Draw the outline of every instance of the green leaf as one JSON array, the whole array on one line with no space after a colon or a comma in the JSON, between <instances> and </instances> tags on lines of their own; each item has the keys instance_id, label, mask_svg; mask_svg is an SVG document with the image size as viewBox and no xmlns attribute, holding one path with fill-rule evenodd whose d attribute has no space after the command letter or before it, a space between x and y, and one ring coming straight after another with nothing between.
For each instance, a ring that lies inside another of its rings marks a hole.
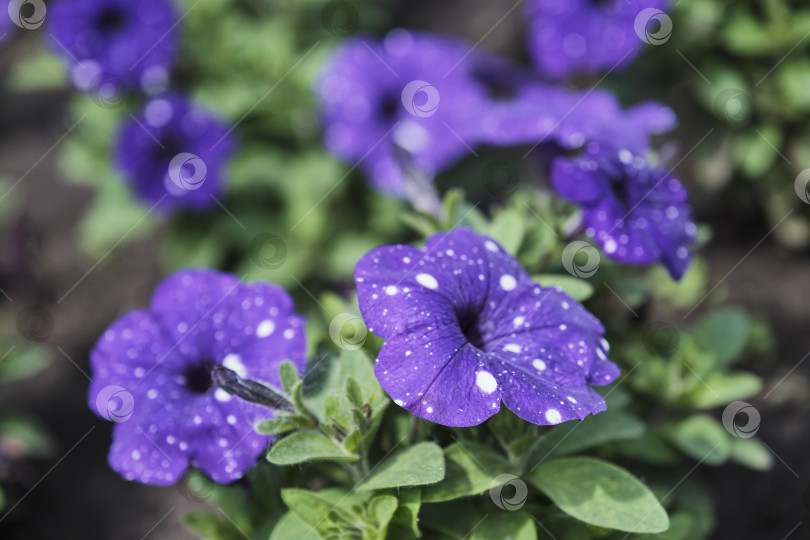
<instances>
[{"instance_id":1,"label":"green leaf","mask_svg":"<svg viewBox=\"0 0 810 540\"><path fill-rule=\"evenodd\" d=\"M284 540L305 538L315 540L321 540L324 538L310 525L293 512L288 512L281 517L275 526L269 540Z\"/></svg>"},{"instance_id":2,"label":"green leaf","mask_svg":"<svg viewBox=\"0 0 810 540\"><path fill-rule=\"evenodd\" d=\"M79 236L82 249L89 254L100 257L115 245L125 239L131 241L146 235L158 223L153 213L149 213L149 208L137 204L123 182L120 178L106 178L107 182L101 190L97 192L93 201L83 215L79 225Z\"/></svg>"},{"instance_id":3,"label":"green leaf","mask_svg":"<svg viewBox=\"0 0 810 540\"><path fill-rule=\"evenodd\" d=\"M196 535L202 538L217 540L227 540L234 537L235 530L233 525L213 514L201 512L192 512L183 516L184 525L192 531Z\"/></svg>"},{"instance_id":4,"label":"green leaf","mask_svg":"<svg viewBox=\"0 0 810 540\"><path fill-rule=\"evenodd\" d=\"M483 517L478 507L474 505L472 499L460 499L454 501L423 505L420 515L420 526L429 531L424 537L431 538L439 538L444 539L448 537L453 539L462 540L468 537L475 527L479 526ZM443 533L440 537L436 532ZM500 535L494 538L501 538Z\"/></svg>"},{"instance_id":5,"label":"green leaf","mask_svg":"<svg viewBox=\"0 0 810 540\"><path fill-rule=\"evenodd\" d=\"M541 274L532 276L532 279L539 282L543 287L558 287L577 301L583 302L592 296L594 289L591 283L583 279L559 274Z\"/></svg>"},{"instance_id":6,"label":"green leaf","mask_svg":"<svg viewBox=\"0 0 810 540\"><path fill-rule=\"evenodd\" d=\"M678 422L663 427L663 435L671 444L694 459L712 465L718 465L727 461L731 453L731 436L715 418L700 413Z\"/></svg>"},{"instance_id":7,"label":"green leaf","mask_svg":"<svg viewBox=\"0 0 810 540\"><path fill-rule=\"evenodd\" d=\"M631 473L615 465L598 459L586 457L572 457L545 462L530 474L529 480L549 497L560 509L582 521L603 527L638 533L648 532L653 533L665 531L670 526L666 512L652 492Z\"/></svg>"},{"instance_id":8,"label":"green leaf","mask_svg":"<svg viewBox=\"0 0 810 540\"><path fill-rule=\"evenodd\" d=\"M299 415L289 416L286 415L257 423L256 428L257 433L268 435L273 435L286 433L300 428L306 425L305 419Z\"/></svg>"},{"instance_id":9,"label":"green leaf","mask_svg":"<svg viewBox=\"0 0 810 540\"><path fill-rule=\"evenodd\" d=\"M330 418L326 411L328 397L332 395L332 399L341 398L333 405L342 411L338 416L350 417L350 403L345 397L346 381L350 376L357 382L361 392L360 400L372 406L371 417L373 418L383 411L389 402L381 388L374 374L373 363L366 353L359 349L343 351L339 358L327 357L319 360L310 366L303 380L303 399L305 404L321 422L328 422Z\"/></svg>"},{"instance_id":10,"label":"green leaf","mask_svg":"<svg viewBox=\"0 0 810 540\"><path fill-rule=\"evenodd\" d=\"M468 538L471 540L491 540L497 538L516 540L537 540L537 533L534 522L531 515L525 511L521 510L519 511L508 511L490 512L477 527L475 527Z\"/></svg>"},{"instance_id":11,"label":"green leaf","mask_svg":"<svg viewBox=\"0 0 810 540\"><path fill-rule=\"evenodd\" d=\"M441 448L436 444L429 442L423 442L396 453L384 459L362 483L356 487L358 492L397 487L404 487L438 483L445 477L445 463Z\"/></svg>"},{"instance_id":12,"label":"green leaf","mask_svg":"<svg viewBox=\"0 0 810 540\"><path fill-rule=\"evenodd\" d=\"M452 443L444 451L446 467L446 476L440 483L423 488L422 495L422 501L435 503L481 493L489 489L492 481L499 474L513 472L504 456L487 446L474 442Z\"/></svg>"},{"instance_id":13,"label":"green leaf","mask_svg":"<svg viewBox=\"0 0 810 540\"><path fill-rule=\"evenodd\" d=\"M739 357L746 343L748 327L748 318L744 311L736 308L724 308L715 311L703 317L692 329L692 336L702 350L712 354L714 358L714 365L716 369L730 365Z\"/></svg>"},{"instance_id":14,"label":"green leaf","mask_svg":"<svg viewBox=\"0 0 810 540\"><path fill-rule=\"evenodd\" d=\"M16 415L2 418L0 422L0 437L9 448L13 448L20 458L45 457L53 452L53 440L46 430L31 418Z\"/></svg>"},{"instance_id":15,"label":"green leaf","mask_svg":"<svg viewBox=\"0 0 810 540\"><path fill-rule=\"evenodd\" d=\"M391 521L398 506L398 498L390 495L380 495L371 499L368 506L368 510L369 514L374 521L380 531L384 534L390 521Z\"/></svg>"},{"instance_id":16,"label":"green leaf","mask_svg":"<svg viewBox=\"0 0 810 540\"><path fill-rule=\"evenodd\" d=\"M753 373L712 373L704 377L702 381L696 382L694 388L680 398L683 402L695 408L710 408L728 404L734 401L741 400L756 395L762 389L762 380Z\"/></svg>"},{"instance_id":17,"label":"green leaf","mask_svg":"<svg viewBox=\"0 0 810 540\"><path fill-rule=\"evenodd\" d=\"M271 448L267 455L268 461L277 465L288 465L311 461L325 460L338 461L355 461L357 456L346 451L341 445L334 442L318 431L309 430L296 432L282 439Z\"/></svg>"},{"instance_id":18,"label":"green leaf","mask_svg":"<svg viewBox=\"0 0 810 540\"><path fill-rule=\"evenodd\" d=\"M633 537L633 540L692 540L703 536L696 535L694 520L692 516L686 512L682 512L677 514L672 515L670 519L670 526L667 531L657 534L644 534Z\"/></svg>"},{"instance_id":19,"label":"green leaf","mask_svg":"<svg viewBox=\"0 0 810 540\"><path fill-rule=\"evenodd\" d=\"M0 365L0 383L8 383L29 377L44 369L48 365L50 360L46 348L39 346L27 346L13 345L8 347L4 347L4 355Z\"/></svg>"},{"instance_id":20,"label":"green leaf","mask_svg":"<svg viewBox=\"0 0 810 540\"><path fill-rule=\"evenodd\" d=\"M447 501L481 493L489 489L493 478L499 474L512 471L504 470L505 457L488 447L474 442L464 442L463 444L453 443L444 450L444 456L447 469L444 480L431 486L427 486L422 489L422 502L431 503Z\"/></svg>"},{"instance_id":21,"label":"green leaf","mask_svg":"<svg viewBox=\"0 0 810 540\"><path fill-rule=\"evenodd\" d=\"M580 422L569 422L553 428L541 441L531 454L528 462L531 467L539 460L544 460L553 455L561 455L575 453L590 448L602 445L608 442L619 440L636 439L643 435L645 428L643 422L626 413L606 411L595 415L589 416Z\"/></svg>"},{"instance_id":22,"label":"green leaf","mask_svg":"<svg viewBox=\"0 0 810 540\"><path fill-rule=\"evenodd\" d=\"M740 464L755 470L768 470L771 466L773 462L773 458L770 452L761 441L755 438L742 438L734 437L732 440L731 459Z\"/></svg>"},{"instance_id":23,"label":"green leaf","mask_svg":"<svg viewBox=\"0 0 810 540\"><path fill-rule=\"evenodd\" d=\"M50 90L64 88L66 84L65 69L61 60L56 55L43 51L37 51L34 55L28 55L20 61L12 63L13 68L6 81L8 88L16 92L26 92Z\"/></svg>"},{"instance_id":24,"label":"green leaf","mask_svg":"<svg viewBox=\"0 0 810 540\"><path fill-rule=\"evenodd\" d=\"M409 489L398 490L399 505L391 522L389 529L390 534L394 538L419 538L422 536L419 526L419 513L421 505L421 499L422 489L418 488L411 488Z\"/></svg>"},{"instance_id":25,"label":"green leaf","mask_svg":"<svg viewBox=\"0 0 810 540\"><path fill-rule=\"evenodd\" d=\"M303 521L323 536L332 537L335 523L339 522L352 523L355 518L346 510L317 494L301 489L292 488L281 490L281 497L285 504Z\"/></svg>"},{"instance_id":26,"label":"green leaf","mask_svg":"<svg viewBox=\"0 0 810 540\"><path fill-rule=\"evenodd\" d=\"M353 406L358 407L362 407L363 403L363 399L362 392L360 388L359 384L353 377L348 377L346 380L346 394L349 401Z\"/></svg>"},{"instance_id":27,"label":"green leaf","mask_svg":"<svg viewBox=\"0 0 810 540\"><path fill-rule=\"evenodd\" d=\"M490 236L504 247L511 254L516 254L521 244L525 231L525 219L522 214L512 209L505 209L496 213L490 226L488 232Z\"/></svg>"},{"instance_id":28,"label":"green leaf","mask_svg":"<svg viewBox=\"0 0 810 540\"><path fill-rule=\"evenodd\" d=\"M293 390L299 379L296 367L289 361L285 361L280 364L279 371L280 379L284 390L287 395L292 395Z\"/></svg>"}]
</instances>

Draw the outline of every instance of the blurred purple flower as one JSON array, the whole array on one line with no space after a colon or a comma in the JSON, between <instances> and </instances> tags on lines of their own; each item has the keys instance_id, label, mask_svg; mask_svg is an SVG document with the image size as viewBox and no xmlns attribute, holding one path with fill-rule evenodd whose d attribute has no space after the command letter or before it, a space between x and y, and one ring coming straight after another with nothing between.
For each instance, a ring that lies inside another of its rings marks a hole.
<instances>
[{"instance_id":1,"label":"blurred purple flower","mask_svg":"<svg viewBox=\"0 0 810 540\"><path fill-rule=\"evenodd\" d=\"M481 115L480 130L473 138L491 145L504 146L546 143L553 143L567 149L579 148L590 142L608 142L636 153L643 153L650 149L650 137L670 131L677 125L677 119L671 108L656 102L645 102L624 110L616 99L610 92L598 90L583 92L531 82L517 88L512 99L496 101Z\"/></svg>"},{"instance_id":2,"label":"blurred purple flower","mask_svg":"<svg viewBox=\"0 0 810 540\"><path fill-rule=\"evenodd\" d=\"M134 192L147 204L158 204L157 211L165 213L178 208L203 209L216 204L213 198L222 192L222 177L225 163L234 150L235 144L224 122L209 111L191 104L182 96L169 94L152 100L136 115L121 127L116 144L116 161Z\"/></svg>"},{"instance_id":3,"label":"blurred purple flower","mask_svg":"<svg viewBox=\"0 0 810 540\"><path fill-rule=\"evenodd\" d=\"M521 265L496 242L465 227L431 236L424 251L408 245L381 246L366 254L358 263L355 271L360 307L369 329L386 340L376 362L375 373L384 390L399 404L415 415L447 426L470 426L479 424L499 411L502 402L519 417L539 425L555 424L605 410L605 401L590 386L609 384L619 375L619 368L607 359L608 346L601 323L575 300L556 288L543 288L531 279Z\"/></svg>"},{"instance_id":4,"label":"blurred purple flower","mask_svg":"<svg viewBox=\"0 0 810 540\"><path fill-rule=\"evenodd\" d=\"M56 0L48 5L47 20L51 37L50 46L70 67L71 78L76 86L81 89L91 88L98 77L115 78L131 88L142 87L148 89L162 86L168 78L176 50L178 13L170 0Z\"/></svg>"},{"instance_id":5,"label":"blurred purple flower","mask_svg":"<svg viewBox=\"0 0 810 540\"><path fill-rule=\"evenodd\" d=\"M127 479L153 485L167 485L176 482L190 465L198 468L218 482L225 483L238 479L252 467L269 442L269 437L254 432L254 423L273 415L269 409L244 401L212 386L211 371L213 365L223 365L240 375L280 388L278 369L282 361L289 360L302 372L305 364L304 318L295 313L292 300L284 290L274 285L263 283L244 284L233 275L205 269L179 271L163 281L153 295L151 309L134 311L120 318L107 329L91 352L92 380L88 396L89 405L100 417L116 420L108 461L113 469Z\"/></svg>"},{"instance_id":6,"label":"blurred purple flower","mask_svg":"<svg viewBox=\"0 0 810 540\"><path fill-rule=\"evenodd\" d=\"M394 29L382 42L360 37L349 40L341 46L328 63L317 84L317 92L321 103L326 145L331 152L343 159L360 165L374 185L383 192L400 197L406 196L405 182L392 151L392 145L398 145L410 153L418 166L431 175L464 156L475 142L467 139L476 124L487 95L486 89L471 76L474 60L479 54L466 43L446 37Z\"/></svg>"},{"instance_id":7,"label":"blurred purple flower","mask_svg":"<svg viewBox=\"0 0 810 540\"><path fill-rule=\"evenodd\" d=\"M595 240L609 257L626 264L650 264L661 261L674 279L681 279L691 261L690 246L695 242L697 230L687 199L687 193L680 181L664 171L650 167L645 160L625 149L618 151L591 143L582 156L574 159L557 158L552 165L552 183L562 197L581 206L587 234Z\"/></svg>"},{"instance_id":8,"label":"blurred purple flower","mask_svg":"<svg viewBox=\"0 0 810 540\"><path fill-rule=\"evenodd\" d=\"M529 20L529 49L535 63L540 72L551 79L563 79L578 73L591 73L627 66L638 54L649 39L646 26L647 20L639 21L644 34L639 36L636 29L637 19L645 8L663 10L667 8L669 0L529 0L526 9L526 16ZM643 13L640 18L646 19Z\"/></svg>"}]
</instances>

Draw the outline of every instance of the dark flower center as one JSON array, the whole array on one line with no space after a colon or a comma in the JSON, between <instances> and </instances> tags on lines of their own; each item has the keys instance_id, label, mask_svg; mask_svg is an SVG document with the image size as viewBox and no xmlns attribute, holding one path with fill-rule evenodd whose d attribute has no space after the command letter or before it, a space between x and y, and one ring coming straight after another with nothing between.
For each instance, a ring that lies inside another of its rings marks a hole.
<instances>
[{"instance_id":1,"label":"dark flower center","mask_svg":"<svg viewBox=\"0 0 810 540\"><path fill-rule=\"evenodd\" d=\"M121 29L125 24L128 15L121 9L117 7L107 7L101 11L97 18L96 26L105 34L113 33Z\"/></svg>"},{"instance_id":2,"label":"dark flower center","mask_svg":"<svg viewBox=\"0 0 810 540\"><path fill-rule=\"evenodd\" d=\"M484 342L481 329L479 325L479 320L478 313L471 310L458 310L457 313L458 320L462 333L470 344L479 349L484 349Z\"/></svg>"},{"instance_id":3,"label":"dark flower center","mask_svg":"<svg viewBox=\"0 0 810 540\"><path fill-rule=\"evenodd\" d=\"M625 207L629 207L631 204L631 195L629 191L630 183L627 177L616 175L609 175L608 188L617 202Z\"/></svg>"},{"instance_id":4,"label":"dark flower center","mask_svg":"<svg viewBox=\"0 0 810 540\"><path fill-rule=\"evenodd\" d=\"M398 109L400 105L400 96L392 93L383 96L379 104L378 113L380 118L386 121L394 120L397 117Z\"/></svg>"},{"instance_id":5,"label":"dark flower center","mask_svg":"<svg viewBox=\"0 0 810 540\"><path fill-rule=\"evenodd\" d=\"M187 367L183 374L185 381L185 387L191 392L197 394L202 394L207 392L213 386L211 374L215 362L211 360L205 360L196 364Z\"/></svg>"}]
</instances>

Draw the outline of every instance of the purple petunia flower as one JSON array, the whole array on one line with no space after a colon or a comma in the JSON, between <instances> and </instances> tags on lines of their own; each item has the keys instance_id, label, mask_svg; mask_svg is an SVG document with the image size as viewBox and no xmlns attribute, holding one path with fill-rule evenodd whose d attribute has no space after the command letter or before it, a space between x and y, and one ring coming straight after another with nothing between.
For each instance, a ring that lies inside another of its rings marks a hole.
<instances>
[{"instance_id":1,"label":"purple petunia flower","mask_svg":"<svg viewBox=\"0 0 810 540\"><path fill-rule=\"evenodd\" d=\"M355 274L361 311L369 329L385 339L374 369L379 382L396 403L418 416L448 426L476 426L499 411L502 400L513 413L537 425L555 424L605 410L605 401L589 386L609 384L619 375L619 368L607 359L608 346L601 323L577 302L556 288L543 288L532 280L520 264L497 243L464 227L430 237L424 251L408 245L381 246L368 253L357 263Z\"/></svg>"},{"instance_id":2,"label":"purple petunia flower","mask_svg":"<svg viewBox=\"0 0 810 540\"><path fill-rule=\"evenodd\" d=\"M675 280L681 278L690 263L690 247L696 239L697 228L692 219L686 191L681 182L664 171L650 167L645 160L624 149L617 151L592 143L583 155L575 159L557 158L552 165L552 183L559 194L569 201L581 205L587 234L595 240L609 257L626 264L650 264L661 261Z\"/></svg>"},{"instance_id":3,"label":"purple petunia flower","mask_svg":"<svg viewBox=\"0 0 810 540\"><path fill-rule=\"evenodd\" d=\"M465 155L474 141L468 139L471 131L478 122L482 105L487 98L487 90L471 76L473 61L479 54L465 43L448 38L395 29L381 42L368 38L355 38L348 41L336 52L319 79L317 91L321 103L326 145L331 152L343 159L360 165L377 188L391 195L403 197L407 194L403 178L392 151L392 145L397 144L412 154L417 165L431 175Z\"/></svg>"},{"instance_id":4,"label":"purple petunia flower","mask_svg":"<svg viewBox=\"0 0 810 540\"><path fill-rule=\"evenodd\" d=\"M235 146L227 126L211 112L193 105L179 95L169 94L149 102L140 113L121 127L116 146L116 161L134 192L147 204L158 204L158 212L167 212L177 208L203 209L216 204L214 199L222 190L223 169Z\"/></svg>"},{"instance_id":5,"label":"purple petunia flower","mask_svg":"<svg viewBox=\"0 0 810 540\"><path fill-rule=\"evenodd\" d=\"M90 87L94 79L102 75L120 80L132 88L140 86L148 88L161 84L168 78L176 50L178 13L170 0L58 0L48 4L48 18L51 47L70 67L71 78L76 86L83 89Z\"/></svg>"},{"instance_id":6,"label":"purple petunia flower","mask_svg":"<svg viewBox=\"0 0 810 540\"><path fill-rule=\"evenodd\" d=\"M610 92L598 90L579 92L533 82L518 87L512 99L494 102L481 116L480 131L474 138L491 145L506 146L545 143L554 143L566 149L579 148L591 141L609 142L637 153L646 152L650 147L650 137L670 131L677 125L677 119L670 107L654 102L645 102L624 110L614 96Z\"/></svg>"},{"instance_id":7,"label":"purple petunia flower","mask_svg":"<svg viewBox=\"0 0 810 540\"><path fill-rule=\"evenodd\" d=\"M640 37L637 32L637 18L646 16L641 12L646 9L665 10L669 0L531 0L527 3L526 15L529 20L529 50L538 69L550 79L563 79L577 73L591 73L626 66L638 55L645 43L645 33Z\"/></svg>"},{"instance_id":8,"label":"purple petunia flower","mask_svg":"<svg viewBox=\"0 0 810 540\"><path fill-rule=\"evenodd\" d=\"M212 387L211 370L214 365L223 365L239 375L280 387L278 368L283 361L290 360L301 372L305 364L304 318L295 313L291 298L279 286L263 283L245 284L232 275L211 270L181 270L162 282L153 295L151 309L134 311L120 318L107 329L91 352L92 381L88 397L91 408L104 418L116 420L109 457L111 467L127 479L149 484L166 485L176 482L189 465L197 467L216 481L224 483L238 479L253 466L270 439L253 431L254 423L273 414L270 410L232 396L223 390Z\"/></svg>"}]
</instances>

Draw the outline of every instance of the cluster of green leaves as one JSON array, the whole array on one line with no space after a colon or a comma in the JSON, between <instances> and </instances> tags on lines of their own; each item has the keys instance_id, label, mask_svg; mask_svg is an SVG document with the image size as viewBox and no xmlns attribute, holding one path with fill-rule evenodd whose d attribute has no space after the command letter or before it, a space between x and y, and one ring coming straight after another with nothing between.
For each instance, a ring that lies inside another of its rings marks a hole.
<instances>
[{"instance_id":1,"label":"cluster of green leaves","mask_svg":"<svg viewBox=\"0 0 810 540\"><path fill-rule=\"evenodd\" d=\"M706 537L712 526L711 502L697 481L683 476L696 461L716 465L731 460L759 469L769 465L769 455L755 438L732 437L719 422L716 407L755 395L761 384L755 376L729 369L750 344L753 322L740 311L721 309L683 330L647 324L649 310L690 309L706 296L707 269L698 258L680 284L673 283L662 269L629 269L602 258L597 272L585 278L571 275L562 264L563 249L579 235L580 214L551 195L516 180L542 177L531 162L498 155L463 162L437 180L437 186L463 186L468 195L450 188L438 210L421 212L373 193L357 172L327 156L321 145L312 88L319 67L339 40L334 21L325 21L327 1L182 0L184 37L175 79L195 101L218 111L237 127L240 148L229 165L223 209L165 217L146 216L146 207L135 201L110 160L117 127L142 103L133 96L114 107L103 107L86 95L73 98L72 116L81 121L64 144L61 162L66 175L96 192L80 226L82 247L90 254L101 254L117 243L150 234L158 236L167 272L185 265L228 269L251 280L269 280L291 289L309 316L309 350L320 350L301 379L288 364L282 368L283 389L297 410L258 425L258 431L275 436L266 461L239 483L221 487L192 472L190 498L218 506L221 511L190 513L187 524L205 538L414 538L422 535L439 538L625 538L680 540ZM465 429L447 428L422 421L390 403L374 377L372 360L381 344L374 336L338 355L324 346L334 316L358 311L349 291L353 265L367 250L384 243L423 237L458 226L469 226L498 240L544 285L560 287L594 311L607 326L615 360L623 365L625 376L603 390L609 411L550 428L527 424L505 409L481 426ZM763 76L796 41L789 37L806 23L786 25L785 0L746 2L682 0L675 10L676 33L667 47L657 47L653 72L665 83L660 67L684 63L680 57L661 63L662 56L678 48L711 81L710 85L687 66L676 74L691 81L696 101L729 123L711 154L728 158L720 168L707 161L700 176L723 183L736 171L754 179L770 210L797 204L795 199L782 199L784 185L781 160L766 141L790 156L801 154L808 100L797 90L806 77L800 55L791 56L756 89ZM42 47L17 66L8 83L19 90L66 86L63 67ZM384 8L366 1L353 3L361 29L386 27ZM717 107L721 91L739 88L752 101L749 112ZM311 291L332 290L313 305L301 284ZM492 165L507 172L507 184L494 182ZM752 24L751 13L765 13L770 24ZM797 217L788 230L806 226Z\"/></svg>"},{"instance_id":2,"label":"cluster of green leaves","mask_svg":"<svg viewBox=\"0 0 810 540\"><path fill-rule=\"evenodd\" d=\"M613 291L625 291L636 308L657 300L655 283L664 278L652 272L632 294L627 272L606 262L591 279L575 278L560 268L560 251L576 229L577 213L534 191L517 192L506 206L491 208L489 218L453 190L446 195L439 214L412 212L402 218L425 237L452 226L468 225L499 240L548 285L559 286L610 315L612 357L623 364L625 376L601 391L608 404L608 411L557 426L538 427L527 423L505 409L482 425L471 428L448 428L418 419L390 403L373 374L371 359L380 347L379 339L367 339L362 348L350 348L338 356L326 345L328 332L322 328L336 313L357 312L356 306L328 293L321 298L325 314L312 322L312 350L319 350L301 381L289 365L282 367L281 380L297 411L258 425L259 432L276 435L265 465L279 481L281 501L263 509L262 520L270 538L487 538L507 536L514 538L620 539L633 532L635 538L671 540L705 538L712 529L712 503L698 481L683 476L697 461L716 466L730 459L750 467L765 468L770 456L756 439L734 437L719 423L719 411L704 412L756 394L761 384L754 375L728 370L749 348L752 322L741 310L718 309L684 330L658 325L623 326L635 319L630 311L609 301ZM702 280L693 278L677 286L694 296L703 293ZM227 533L210 538L236 537L224 518L216 518ZM663 292L662 297L684 292Z\"/></svg>"},{"instance_id":3,"label":"cluster of green leaves","mask_svg":"<svg viewBox=\"0 0 810 540\"><path fill-rule=\"evenodd\" d=\"M794 190L794 181L800 172L810 167L810 102L806 89L810 81L807 34L810 29L810 6L800 0L684 0L675 4L672 11L673 31L671 39L663 45L651 48L628 75L616 81L626 95L637 94L640 80L652 99L662 99L676 105L684 127L698 139L713 130L695 151L693 162L694 182L732 208L743 206L760 212L774 224L781 222L774 235L787 246L803 247L810 243L810 222L806 213L795 211L782 222L789 211L799 209L805 205Z\"/></svg>"}]
</instances>

